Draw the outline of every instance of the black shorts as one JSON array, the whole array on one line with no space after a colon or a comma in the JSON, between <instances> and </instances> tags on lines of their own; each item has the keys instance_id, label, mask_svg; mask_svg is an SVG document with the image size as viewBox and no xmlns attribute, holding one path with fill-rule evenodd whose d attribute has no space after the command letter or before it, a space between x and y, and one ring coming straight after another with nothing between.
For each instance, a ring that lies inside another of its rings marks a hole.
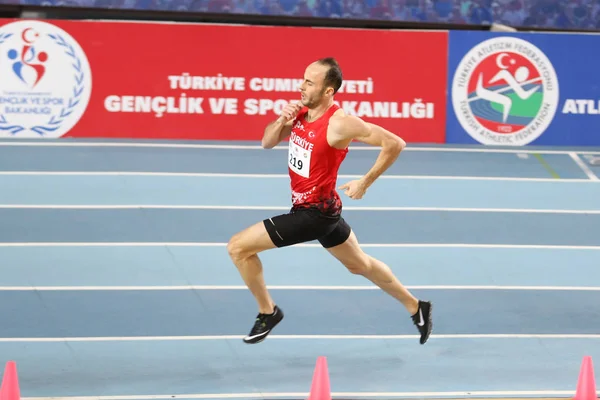
<instances>
[{"instance_id":1,"label":"black shorts","mask_svg":"<svg viewBox=\"0 0 600 400\"><path fill-rule=\"evenodd\" d=\"M318 209L312 208L292 210L289 213L278 215L263 221L270 238L277 247L283 247L314 240L318 240L324 248L328 248L336 246L345 242L351 234L351 228L341 216L331 216L321 213Z\"/></svg>"}]
</instances>

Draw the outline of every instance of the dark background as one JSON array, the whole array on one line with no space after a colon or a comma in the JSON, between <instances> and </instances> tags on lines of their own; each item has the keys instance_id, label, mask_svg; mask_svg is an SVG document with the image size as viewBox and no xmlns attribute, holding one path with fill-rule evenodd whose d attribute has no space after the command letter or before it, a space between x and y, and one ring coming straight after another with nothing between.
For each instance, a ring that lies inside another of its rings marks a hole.
<instances>
[{"instance_id":1,"label":"dark background","mask_svg":"<svg viewBox=\"0 0 600 400\"><path fill-rule=\"evenodd\" d=\"M0 0L0 16L6 18L111 19L154 20L310 26L357 27L407 29L464 29L489 30L492 23L507 25L522 31L553 30L600 31L600 0Z\"/></svg>"}]
</instances>

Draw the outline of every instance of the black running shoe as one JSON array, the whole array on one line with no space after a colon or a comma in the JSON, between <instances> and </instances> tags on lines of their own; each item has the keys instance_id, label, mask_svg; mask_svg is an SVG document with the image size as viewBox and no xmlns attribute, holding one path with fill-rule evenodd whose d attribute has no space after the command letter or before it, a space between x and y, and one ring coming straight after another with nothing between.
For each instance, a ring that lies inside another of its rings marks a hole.
<instances>
[{"instance_id":1,"label":"black running shoe","mask_svg":"<svg viewBox=\"0 0 600 400\"><path fill-rule=\"evenodd\" d=\"M243 339L245 343L249 344L253 344L258 343L263 341L277 324L283 319L284 315L281 309L280 309L275 305L273 314L258 314L254 325L249 334Z\"/></svg>"},{"instance_id":2,"label":"black running shoe","mask_svg":"<svg viewBox=\"0 0 600 400\"><path fill-rule=\"evenodd\" d=\"M420 344L425 344L429 338L432 328L432 319L431 314L432 306L431 302L419 301L419 307L417 312L411 317L415 325L418 329L421 335L420 340Z\"/></svg>"}]
</instances>

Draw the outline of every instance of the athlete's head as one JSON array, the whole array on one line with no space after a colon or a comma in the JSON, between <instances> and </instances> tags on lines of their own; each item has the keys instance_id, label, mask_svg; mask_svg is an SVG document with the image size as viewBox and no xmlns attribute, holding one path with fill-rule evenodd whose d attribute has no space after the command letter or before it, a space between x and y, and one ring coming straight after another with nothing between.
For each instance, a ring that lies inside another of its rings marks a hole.
<instances>
[{"instance_id":1,"label":"athlete's head","mask_svg":"<svg viewBox=\"0 0 600 400\"><path fill-rule=\"evenodd\" d=\"M300 86L301 96L301 102L310 109L329 102L338 91L342 84L343 77L342 72L336 60L330 56L316 61L312 63L306 68L302 85Z\"/></svg>"}]
</instances>

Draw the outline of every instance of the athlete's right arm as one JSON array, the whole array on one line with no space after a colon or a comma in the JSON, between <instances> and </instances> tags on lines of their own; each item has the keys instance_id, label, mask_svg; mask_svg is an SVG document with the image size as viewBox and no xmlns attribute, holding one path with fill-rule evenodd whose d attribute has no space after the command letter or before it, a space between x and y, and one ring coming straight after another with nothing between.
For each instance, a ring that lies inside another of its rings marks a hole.
<instances>
[{"instance_id":1,"label":"athlete's right arm","mask_svg":"<svg viewBox=\"0 0 600 400\"><path fill-rule=\"evenodd\" d=\"M289 103L284 108L280 117L268 124L264 132L261 144L263 148L270 149L274 147L291 133L293 121L296 116L302 107L302 103Z\"/></svg>"}]
</instances>

